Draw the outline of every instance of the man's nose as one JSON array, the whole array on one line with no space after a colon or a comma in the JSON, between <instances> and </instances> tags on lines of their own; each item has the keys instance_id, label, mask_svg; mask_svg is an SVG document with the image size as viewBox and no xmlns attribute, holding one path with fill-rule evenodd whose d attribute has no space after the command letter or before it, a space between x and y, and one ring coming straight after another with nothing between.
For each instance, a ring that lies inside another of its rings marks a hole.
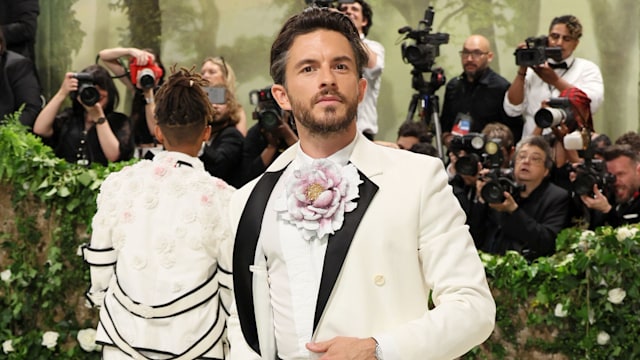
<instances>
[{"instance_id":1,"label":"man's nose","mask_svg":"<svg viewBox=\"0 0 640 360\"><path fill-rule=\"evenodd\" d=\"M320 72L320 76L321 86L325 87L326 86L332 86L332 87L336 85L336 78L334 72L329 68L322 68L318 71Z\"/></svg>"}]
</instances>

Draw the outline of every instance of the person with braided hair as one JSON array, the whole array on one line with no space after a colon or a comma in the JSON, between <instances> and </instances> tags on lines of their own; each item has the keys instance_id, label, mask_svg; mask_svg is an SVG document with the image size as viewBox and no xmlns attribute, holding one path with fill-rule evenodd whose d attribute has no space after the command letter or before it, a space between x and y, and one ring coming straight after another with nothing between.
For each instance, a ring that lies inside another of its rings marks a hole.
<instances>
[{"instance_id":1,"label":"person with braided hair","mask_svg":"<svg viewBox=\"0 0 640 360\"><path fill-rule=\"evenodd\" d=\"M225 326L232 299L231 254L233 240L227 214L228 205L233 189L223 181L210 175L197 156L203 142L209 138L211 131L209 124L214 114L202 86L207 83L199 76L184 68L172 74L156 93L155 117L157 121L155 136L165 147L151 160L144 160L109 175L102 185L97 200L97 210L92 223L93 231L90 244L83 246L83 257L90 267L91 283L86 296L92 305L100 308L100 319L95 342L103 345L103 359L127 359L134 358L157 359L224 359L228 350Z\"/></svg>"}]
</instances>

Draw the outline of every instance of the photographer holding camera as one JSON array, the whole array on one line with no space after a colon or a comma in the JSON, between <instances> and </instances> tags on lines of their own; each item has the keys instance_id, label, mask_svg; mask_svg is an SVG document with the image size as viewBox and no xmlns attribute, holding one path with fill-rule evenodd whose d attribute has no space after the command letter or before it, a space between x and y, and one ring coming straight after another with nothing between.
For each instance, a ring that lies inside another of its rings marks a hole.
<instances>
[{"instance_id":1,"label":"photographer holding camera","mask_svg":"<svg viewBox=\"0 0 640 360\"><path fill-rule=\"evenodd\" d=\"M338 10L346 15L351 19L358 30L361 39L367 52L369 59L364 68L364 77L367 81L367 87L364 99L358 106L357 125L358 131L362 133L371 140L373 140L378 131L378 123L377 100L379 95L381 83L381 77L384 66L384 59L385 49L380 43L366 37L372 25L372 20L373 12L370 4L363 0L339 0Z\"/></svg>"},{"instance_id":2,"label":"photographer holding camera","mask_svg":"<svg viewBox=\"0 0 640 360\"><path fill-rule=\"evenodd\" d=\"M271 93L271 86L262 89L253 91L250 94L252 104L256 105L253 117L257 122L249 130L245 139L243 151L243 174L242 185L262 174L281 153L299 140L292 124L293 120L289 111L283 111L273 97Z\"/></svg>"},{"instance_id":3,"label":"photographer holding camera","mask_svg":"<svg viewBox=\"0 0 640 360\"><path fill-rule=\"evenodd\" d=\"M225 85L216 85L215 88L221 89L221 101L211 104L213 108L213 118L209 125L211 126L211 136L205 144L199 157L204 164L205 168L210 174L223 180L235 187L239 187L242 183L242 170L241 165L244 141L244 137L236 127L236 125L239 121L238 111L240 105L234 94Z\"/></svg>"},{"instance_id":4,"label":"photographer holding camera","mask_svg":"<svg viewBox=\"0 0 640 360\"><path fill-rule=\"evenodd\" d=\"M640 158L637 152L629 145L620 145L616 144L607 148L604 153L607 172L615 177L612 187L613 193L610 200L597 185L593 185L593 194L584 194L579 197L586 207L596 212L592 214L591 228L604 225L615 227L627 224L640 222Z\"/></svg>"},{"instance_id":5,"label":"photographer holding camera","mask_svg":"<svg viewBox=\"0 0 640 360\"><path fill-rule=\"evenodd\" d=\"M571 15L564 15L553 19L549 28L549 33L547 37L542 39L528 39L527 43L520 44L516 52L516 63L519 67L517 75L505 95L504 102L505 112L510 116L523 115L525 122L523 130L523 137L533 134L536 127L534 120L534 115L541 106L542 102L553 97L557 97L564 90L570 87L576 87L582 90L591 101L590 105L591 113L595 113L601 105L604 99L604 90L602 77L599 67L594 63L588 60L575 57L573 53L577 46L582 35L582 25L576 17Z\"/></svg>"},{"instance_id":6,"label":"photographer holding camera","mask_svg":"<svg viewBox=\"0 0 640 360\"><path fill-rule=\"evenodd\" d=\"M455 173L449 182L458 201L465 212L467 218L466 222L477 246L479 245L479 237L473 221L477 216L474 211L473 203L476 199L476 184L481 176L485 176L490 172L498 177L511 173L510 161L514 148L514 138L510 129L502 123L489 123L482 129L482 133L471 133L464 135L456 135L451 139L450 153L452 171Z\"/></svg>"},{"instance_id":7,"label":"photographer holding camera","mask_svg":"<svg viewBox=\"0 0 640 360\"><path fill-rule=\"evenodd\" d=\"M125 115L114 111L119 99L119 95L111 77L106 69L98 65L92 65L77 73L67 72L59 90L43 109L35 120L33 131L44 139L44 143L51 146L58 157L65 159L69 162L85 166L95 162L106 165L110 162L129 160L133 156L134 144L130 119ZM72 106L58 113L68 96L71 96Z\"/></svg>"},{"instance_id":8,"label":"photographer holding camera","mask_svg":"<svg viewBox=\"0 0 640 360\"><path fill-rule=\"evenodd\" d=\"M132 103L130 116L133 126L135 144L139 148L135 156L151 158L154 154L148 154L144 150L157 146L157 142L153 135L156 122L154 115L155 106L154 93L162 83L164 78L164 68L158 56L150 49L140 49L132 48L110 48L101 50L98 55L105 65L125 86L134 96ZM126 63L121 60L127 58Z\"/></svg>"},{"instance_id":9,"label":"photographer holding camera","mask_svg":"<svg viewBox=\"0 0 640 360\"><path fill-rule=\"evenodd\" d=\"M542 136L531 136L521 140L516 149L513 175L515 182L487 177L478 181L476 191L478 195L474 211L479 216L474 216L471 227L476 229L476 243L479 249L487 253L503 254L508 250L518 251L529 260L553 254L555 250L555 240L558 233L569 224L570 197L568 192L550 182L548 176L553 165L550 145Z\"/></svg>"}]
</instances>

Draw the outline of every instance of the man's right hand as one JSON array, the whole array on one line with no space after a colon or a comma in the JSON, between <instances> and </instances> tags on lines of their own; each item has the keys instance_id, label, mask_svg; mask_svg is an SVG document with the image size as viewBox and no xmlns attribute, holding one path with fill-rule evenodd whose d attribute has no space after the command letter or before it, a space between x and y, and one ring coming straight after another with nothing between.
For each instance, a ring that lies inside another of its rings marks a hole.
<instances>
[{"instance_id":1,"label":"man's right hand","mask_svg":"<svg viewBox=\"0 0 640 360\"><path fill-rule=\"evenodd\" d=\"M610 212L612 208L607 199L601 192L595 184L593 190L594 196L586 195L580 195L581 200L588 208L596 210L606 214Z\"/></svg>"}]
</instances>

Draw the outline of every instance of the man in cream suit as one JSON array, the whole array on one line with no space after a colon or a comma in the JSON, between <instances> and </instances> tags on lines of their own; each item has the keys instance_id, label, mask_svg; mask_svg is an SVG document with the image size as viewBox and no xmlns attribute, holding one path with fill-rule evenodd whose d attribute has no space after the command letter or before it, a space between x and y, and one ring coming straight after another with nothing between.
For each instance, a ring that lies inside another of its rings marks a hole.
<instances>
[{"instance_id":1,"label":"man in cream suit","mask_svg":"<svg viewBox=\"0 0 640 360\"><path fill-rule=\"evenodd\" d=\"M466 226L464 215L447 183L447 176L439 159L374 144L356 131L356 112L366 87L362 72L367 56L353 23L344 15L325 8L311 7L287 20L272 47L271 56L272 94L282 108L293 112L300 140L281 155L262 176L236 192L231 203L231 220L237 228L233 257L234 299L228 329L232 360L265 359L368 359L403 360L450 359L460 356L486 339L494 328L495 305L486 282L484 270ZM433 307L428 303L432 291Z\"/></svg>"}]
</instances>

